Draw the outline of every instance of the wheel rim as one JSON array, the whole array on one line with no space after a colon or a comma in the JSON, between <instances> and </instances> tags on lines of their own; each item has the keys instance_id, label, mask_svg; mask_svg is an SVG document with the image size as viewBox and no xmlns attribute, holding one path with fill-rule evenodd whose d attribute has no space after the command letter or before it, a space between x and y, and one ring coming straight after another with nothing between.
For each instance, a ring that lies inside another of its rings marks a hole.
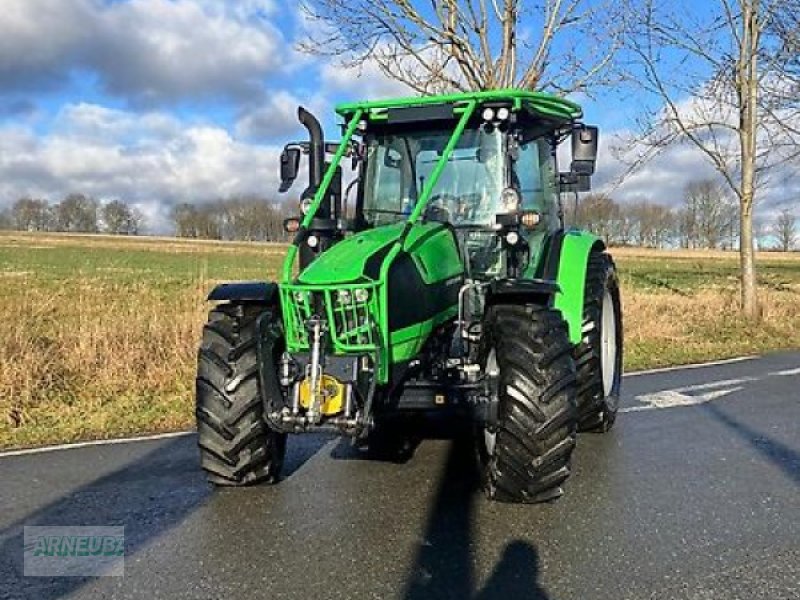
<instances>
[{"instance_id":1,"label":"wheel rim","mask_svg":"<svg viewBox=\"0 0 800 600\"><path fill-rule=\"evenodd\" d=\"M493 456L496 444L497 436L496 431L490 431L487 427L483 427L483 435L484 447L488 457ZM497 376L498 370L496 355L496 351L492 348L489 353L486 360L485 371L489 376Z\"/></svg>"},{"instance_id":2,"label":"wheel rim","mask_svg":"<svg viewBox=\"0 0 800 600\"><path fill-rule=\"evenodd\" d=\"M617 364L617 332L616 315L613 298L611 294L610 290L606 290L603 298L602 311L601 346L601 371L604 395L607 397L611 395L615 384Z\"/></svg>"}]
</instances>

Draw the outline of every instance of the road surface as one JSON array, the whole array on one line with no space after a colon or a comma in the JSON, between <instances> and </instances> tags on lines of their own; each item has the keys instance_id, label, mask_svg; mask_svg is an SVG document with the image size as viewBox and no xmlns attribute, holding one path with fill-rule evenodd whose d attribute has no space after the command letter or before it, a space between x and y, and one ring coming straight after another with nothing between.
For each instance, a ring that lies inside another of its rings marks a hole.
<instances>
[{"instance_id":1,"label":"road surface","mask_svg":"<svg viewBox=\"0 0 800 600\"><path fill-rule=\"evenodd\" d=\"M290 439L286 479L275 487L212 491L199 470L194 436L0 457L0 598L58 599L63 598L244 598L391 598L614 599L800 599L800 353L787 353L724 364L629 376L625 378L623 408L616 427L609 435L581 435L574 459L574 473L561 500L548 505L522 506L489 503L478 490L471 458L458 443L441 439L423 442L409 462L399 465L368 461L337 438L310 436ZM22 576L22 525L124 525L126 541L125 577L47 579Z\"/></svg>"}]
</instances>

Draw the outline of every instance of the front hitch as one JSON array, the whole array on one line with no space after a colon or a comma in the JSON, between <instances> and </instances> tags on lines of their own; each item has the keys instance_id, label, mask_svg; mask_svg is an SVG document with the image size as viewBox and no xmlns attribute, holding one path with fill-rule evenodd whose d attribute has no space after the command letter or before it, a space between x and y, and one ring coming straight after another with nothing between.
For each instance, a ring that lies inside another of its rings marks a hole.
<instances>
[{"instance_id":1,"label":"front hitch","mask_svg":"<svg viewBox=\"0 0 800 600\"><path fill-rule=\"evenodd\" d=\"M314 316L306 322L311 343L309 355L291 356L285 352L277 365L274 360L276 344L284 336L281 326L272 320L259 317L256 325L258 330L257 345L260 390L264 406L264 420L271 429L285 433L299 433L313 431L324 431L349 435L359 438L366 436L373 424L372 408L376 390L376 379L380 345L373 356L365 355L324 356L324 341L327 328L325 321ZM330 399L326 384L335 380L343 396L341 414L331 415L326 408ZM358 364L368 379L365 385L358 385L363 403L360 410L356 410L354 395L359 379L356 375Z\"/></svg>"}]
</instances>

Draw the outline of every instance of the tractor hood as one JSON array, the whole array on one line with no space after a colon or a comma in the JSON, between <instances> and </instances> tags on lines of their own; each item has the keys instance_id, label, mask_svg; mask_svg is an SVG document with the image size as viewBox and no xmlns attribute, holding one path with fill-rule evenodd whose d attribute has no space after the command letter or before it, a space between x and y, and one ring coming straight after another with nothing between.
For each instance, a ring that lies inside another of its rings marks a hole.
<instances>
[{"instance_id":1,"label":"tractor hood","mask_svg":"<svg viewBox=\"0 0 800 600\"><path fill-rule=\"evenodd\" d=\"M309 285L330 285L356 282L365 278L377 279L382 262L394 242L399 239L405 226L405 222L371 229L355 234L336 244L316 258L298 277L298 283ZM440 223L416 224L409 233L407 243L411 244L425 234L443 227Z\"/></svg>"}]
</instances>

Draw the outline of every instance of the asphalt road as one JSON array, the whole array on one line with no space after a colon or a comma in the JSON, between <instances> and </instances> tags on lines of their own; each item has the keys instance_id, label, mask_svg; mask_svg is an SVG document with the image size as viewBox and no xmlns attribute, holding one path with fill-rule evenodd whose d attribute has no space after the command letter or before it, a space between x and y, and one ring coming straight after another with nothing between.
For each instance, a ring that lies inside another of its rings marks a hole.
<instances>
[{"instance_id":1,"label":"asphalt road","mask_svg":"<svg viewBox=\"0 0 800 600\"><path fill-rule=\"evenodd\" d=\"M652 599L769 599L800 598L800 353L791 353L715 366L630 376L625 379L623 410L615 429L607 435L582 435L574 459L575 470L562 499L549 505L523 506L489 503L477 489L470 455L460 444L445 440L426 440L409 462L399 465L368 461L336 438L316 437L290 438L287 478L275 487L213 491L199 472L194 436L0 458L0 598L54 599L59 598L355 598ZM22 525L125 525L125 577L47 579L22 576Z\"/></svg>"}]
</instances>

